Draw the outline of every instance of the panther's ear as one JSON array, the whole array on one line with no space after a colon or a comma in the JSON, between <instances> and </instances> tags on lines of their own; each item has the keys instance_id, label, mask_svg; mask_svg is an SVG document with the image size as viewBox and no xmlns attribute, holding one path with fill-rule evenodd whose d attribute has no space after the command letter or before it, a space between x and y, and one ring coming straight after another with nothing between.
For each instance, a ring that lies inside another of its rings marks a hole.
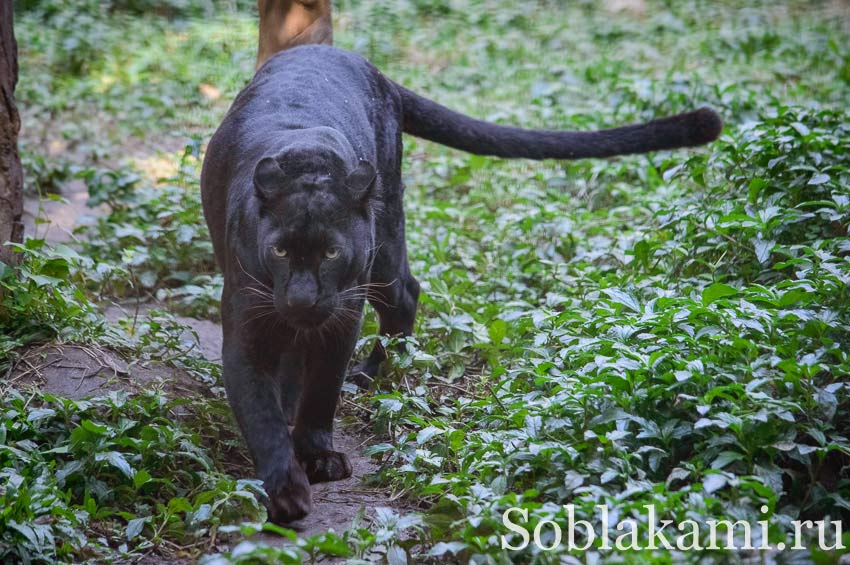
<instances>
[{"instance_id":1,"label":"panther's ear","mask_svg":"<svg viewBox=\"0 0 850 565\"><path fill-rule=\"evenodd\" d=\"M347 177L345 183L350 190L353 198L358 201L362 201L368 197L375 180L376 172L372 164L365 160L360 160L358 165Z\"/></svg>"},{"instance_id":2,"label":"panther's ear","mask_svg":"<svg viewBox=\"0 0 850 565\"><path fill-rule=\"evenodd\" d=\"M255 168L253 179L254 185L257 195L261 200L266 201L273 198L287 187L289 180L277 160L271 157L265 157L259 161Z\"/></svg>"}]
</instances>

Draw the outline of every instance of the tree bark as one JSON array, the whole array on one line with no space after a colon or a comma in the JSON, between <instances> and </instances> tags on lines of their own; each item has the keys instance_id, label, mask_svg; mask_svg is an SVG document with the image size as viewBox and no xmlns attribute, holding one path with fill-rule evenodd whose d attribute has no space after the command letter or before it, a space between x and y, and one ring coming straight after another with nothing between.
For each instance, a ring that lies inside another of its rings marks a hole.
<instances>
[{"instance_id":1,"label":"tree bark","mask_svg":"<svg viewBox=\"0 0 850 565\"><path fill-rule=\"evenodd\" d=\"M257 69L270 57L281 50L299 45L308 44L323 44L332 45L333 39L331 9L331 0L257 0L260 18Z\"/></svg>"},{"instance_id":2,"label":"tree bark","mask_svg":"<svg viewBox=\"0 0 850 565\"><path fill-rule=\"evenodd\" d=\"M16 262L16 256L9 247L3 245L6 241L21 242L23 234L23 225L21 221L23 200L22 190L23 180L22 169L17 147L17 139L20 126L20 119L14 101L14 91L18 76L17 47L13 27L13 0L0 0L0 261L10 265Z\"/></svg>"}]
</instances>

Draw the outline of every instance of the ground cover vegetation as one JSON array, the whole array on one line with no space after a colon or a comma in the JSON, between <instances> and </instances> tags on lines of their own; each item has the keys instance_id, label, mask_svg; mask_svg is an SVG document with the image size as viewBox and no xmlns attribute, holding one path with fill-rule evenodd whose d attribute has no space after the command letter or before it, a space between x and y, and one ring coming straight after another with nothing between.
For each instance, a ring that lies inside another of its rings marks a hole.
<instances>
[{"instance_id":1,"label":"ground cover vegetation","mask_svg":"<svg viewBox=\"0 0 850 565\"><path fill-rule=\"evenodd\" d=\"M605 128L710 104L727 122L723 137L708 148L598 161L527 163L475 157L407 138L405 160L411 267L423 286L417 329L368 393L347 388L343 422L373 435L365 450L381 464L372 481L405 502L367 515L349 530L298 539L283 548L240 539L263 528L262 486L253 481L219 386L219 368L190 349L177 314L215 318L220 287L199 205L198 174L205 141L253 70L257 35L251 2L201 0L89 1L33 0L15 3L22 78L16 95L24 118L23 153L29 190L52 198L72 181L86 183L95 215L66 245L46 242L35 233L20 248L24 264L0 269L0 490L0 560L40 562L118 559L152 555L217 563L311 561L324 557L402 562L668 562L675 560L727 563L759 555L720 550L674 556L662 549L639 552L501 549L502 513L512 506L527 510L530 530L545 519L566 524L565 504L574 504L576 517L597 522L596 504L608 504L620 519L646 520L646 503L667 520L769 520L769 542L789 544L792 519L850 519L850 238L850 15L844 2L662 2L509 2L505 0L348 0L336 3L336 45L361 52L393 79L458 110L505 123L565 129ZM57 397L12 379L26 352L49 342L109 348L135 364L161 360L198 382L205 393L185 394L163 386L147 391L112 391L86 401ZM775 562L836 563L839 555L813 549L760 555ZM158 304L111 324L102 313L107 304L130 299ZM160 176L147 168L155 148L171 166ZM369 314L361 351L379 337ZM542 542L553 544L553 528L545 527Z\"/></svg>"}]
</instances>

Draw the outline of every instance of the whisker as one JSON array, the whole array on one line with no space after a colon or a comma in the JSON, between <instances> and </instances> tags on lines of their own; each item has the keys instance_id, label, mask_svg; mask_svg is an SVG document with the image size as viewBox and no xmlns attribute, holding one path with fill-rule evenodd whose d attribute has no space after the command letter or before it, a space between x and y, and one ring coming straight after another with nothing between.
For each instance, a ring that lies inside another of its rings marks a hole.
<instances>
[{"instance_id":1,"label":"whisker","mask_svg":"<svg viewBox=\"0 0 850 565\"><path fill-rule=\"evenodd\" d=\"M378 295L370 293L366 293L364 294L352 295L341 297L345 300L355 300L366 299L370 302L380 304L388 308L395 308L395 305L390 304Z\"/></svg>"},{"instance_id":2,"label":"whisker","mask_svg":"<svg viewBox=\"0 0 850 565\"><path fill-rule=\"evenodd\" d=\"M376 290L372 288L364 286L360 286L356 287L353 287L341 292L340 294L345 294L363 292L376 292Z\"/></svg>"},{"instance_id":3,"label":"whisker","mask_svg":"<svg viewBox=\"0 0 850 565\"><path fill-rule=\"evenodd\" d=\"M397 278L387 283L381 283L373 282L365 283L358 286L364 288L384 288L393 286L398 280Z\"/></svg>"},{"instance_id":4,"label":"whisker","mask_svg":"<svg viewBox=\"0 0 850 565\"><path fill-rule=\"evenodd\" d=\"M373 255L369 263L368 268L370 272L377 258L378 254L384 243L382 242L376 246L374 246L369 252Z\"/></svg>"},{"instance_id":5,"label":"whisker","mask_svg":"<svg viewBox=\"0 0 850 565\"><path fill-rule=\"evenodd\" d=\"M357 274L355 278L359 278L362 274L368 271L371 272L372 267L373 267L378 255L378 252L382 247L384 243L383 242L379 244L372 247L365 252L372 255L367 265L364 265L364 268Z\"/></svg>"},{"instance_id":6,"label":"whisker","mask_svg":"<svg viewBox=\"0 0 850 565\"><path fill-rule=\"evenodd\" d=\"M273 297L258 296L254 298L256 299L250 301L249 304L275 304L275 301Z\"/></svg>"},{"instance_id":7,"label":"whisker","mask_svg":"<svg viewBox=\"0 0 850 565\"><path fill-rule=\"evenodd\" d=\"M269 311L271 312L276 310L272 304L255 304L242 310L246 313L259 310L264 311Z\"/></svg>"},{"instance_id":8,"label":"whisker","mask_svg":"<svg viewBox=\"0 0 850 565\"><path fill-rule=\"evenodd\" d=\"M273 312L277 312L272 303L268 303L266 304L255 304L250 306L243 309L243 312L247 312L259 310L264 311Z\"/></svg>"},{"instance_id":9,"label":"whisker","mask_svg":"<svg viewBox=\"0 0 850 565\"><path fill-rule=\"evenodd\" d=\"M346 313L356 315L360 315L362 312L362 310L353 309L349 308L341 307L337 307L334 312L335 313L339 312L340 313Z\"/></svg>"},{"instance_id":10,"label":"whisker","mask_svg":"<svg viewBox=\"0 0 850 565\"><path fill-rule=\"evenodd\" d=\"M241 289L240 288L240 292L244 291L247 294L253 294L253 295L265 298L273 299L274 297L273 293L253 287L248 286Z\"/></svg>"},{"instance_id":11,"label":"whisker","mask_svg":"<svg viewBox=\"0 0 850 565\"><path fill-rule=\"evenodd\" d=\"M347 296L347 295L362 296L376 302L382 303L388 307L392 307L377 294L372 290L390 287L398 281L397 278L392 281L387 283L366 283L352 287L341 292L340 295Z\"/></svg>"},{"instance_id":12,"label":"whisker","mask_svg":"<svg viewBox=\"0 0 850 565\"><path fill-rule=\"evenodd\" d=\"M246 271L243 266L240 259L236 257L237 262L242 272L263 288L267 290L272 291L272 289L267 285L258 280L258 279Z\"/></svg>"},{"instance_id":13,"label":"whisker","mask_svg":"<svg viewBox=\"0 0 850 565\"><path fill-rule=\"evenodd\" d=\"M364 297L377 296L381 297L383 300L384 294L375 290L364 288L362 288L350 293L356 296L359 295Z\"/></svg>"},{"instance_id":14,"label":"whisker","mask_svg":"<svg viewBox=\"0 0 850 565\"><path fill-rule=\"evenodd\" d=\"M386 283L370 282L365 283L351 287L341 292L346 292L363 289L381 288L385 288L393 286L397 281L398 283L398 278Z\"/></svg>"},{"instance_id":15,"label":"whisker","mask_svg":"<svg viewBox=\"0 0 850 565\"><path fill-rule=\"evenodd\" d=\"M351 321L352 322L359 320L362 316L362 312L346 311L338 311L335 315L337 320Z\"/></svg>"},{"instance_id":16,"label":"whisker","mask_svg":"<svg viewBox=\"0 0 850 565\"><path fill-rule=\"evenodd\" d=\"M260 314L247 319L242 323L241 327L245 328L244 327L250 323L254 322L267 317L276 313L277 312L273 310L269 310Z\"/></svg>"}]
</instances>

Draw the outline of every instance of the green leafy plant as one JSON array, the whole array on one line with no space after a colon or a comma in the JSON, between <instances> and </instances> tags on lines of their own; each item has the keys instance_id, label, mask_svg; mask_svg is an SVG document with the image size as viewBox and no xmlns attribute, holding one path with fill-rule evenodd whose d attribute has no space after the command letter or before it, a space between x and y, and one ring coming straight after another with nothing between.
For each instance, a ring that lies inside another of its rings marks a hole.
<instances>
[{"instance_id":1,"label":"green leafy plant","mask_svg":"<svg viewBox=\"0 0 850 565\"><path fill-rule=\"evenodd\" d=\"M215 316L222 285L221 276L212 274L215 268L210 240L202 214L197 176L200 162L197 144L189 144L182 155L177 174L160 185L144 184L140 176L130 170L89 170L84 176L88 186L91 206L106 204L110 211L107 215L99 217L94 225L82 229L78 232L84 239L83 249L86 255L109 264L120 264L130 274L129 281L110 280L112 294L137 294L158 292L158 298L172 302L192 314Z\"/></svg>"}]
</instances>

